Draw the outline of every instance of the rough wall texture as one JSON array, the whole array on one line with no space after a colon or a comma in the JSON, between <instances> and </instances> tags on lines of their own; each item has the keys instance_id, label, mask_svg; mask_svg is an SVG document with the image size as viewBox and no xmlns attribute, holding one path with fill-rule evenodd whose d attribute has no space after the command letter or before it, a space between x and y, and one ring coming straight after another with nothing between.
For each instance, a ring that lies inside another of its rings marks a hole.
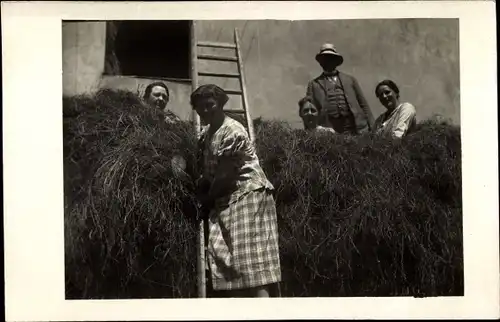
<instances>
[{"instance_id":1,"label":"rough wall texture","mask_svg":"<svg viewBox=\"0 0 500 322\"><path fill-rule=\"evenodd\" d=\"M63 94L70 95L93 91L98 87L104 66L106 22L89 22L67 23L63 22L62 28L63 66Z\"/></svg>"},{"instance_id":2,"label":"rough wall texture","mask_svg":"<svg viewBox=\"0 0 500 322\"><path fill-rule=\"evenodd\" d=\"M458 19L390 19L384 20L285 21L264 20L258 21L198 21L196 25L198 40L233 42L233 28L238 27L241 43L241 51L244 62L249 101L253 117L273 118L287 121L298 127L302 126L297 111L297 101L304 95L307 82L322 73L314 58L322 43L331 41L344 56L344 63L339 69L357 78L371 106L376 117L385 110L375 97L374 88L381 79L390 78L401 87L401 99L415 104L420 121L438 113L456 124L460 122ZM125 77L103 77L105 46L105 23L101 22L63 24L63 47L64 55L63 70L64 94L71 94L93 90L98 86L107 86L123 88L135 91L150 80ZM169 107L183 118L190 117L189 96L190 84L166 81L173 91ZM234 63L201 62L200 70L236 71ZM208 78L201 78L200 83L215 82L229 89L238 88L234 80L223 82ZM231 99L229 108L236 108L240 103L236 97ZM234 54L222 50L221 54Z\"/></svg>"}]
</instances>

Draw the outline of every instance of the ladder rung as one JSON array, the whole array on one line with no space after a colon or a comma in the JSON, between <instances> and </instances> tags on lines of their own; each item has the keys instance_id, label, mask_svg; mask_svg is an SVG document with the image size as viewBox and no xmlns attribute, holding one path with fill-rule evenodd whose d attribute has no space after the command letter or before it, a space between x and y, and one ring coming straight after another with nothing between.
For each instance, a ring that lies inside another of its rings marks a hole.
<instances>
[{"instance_id":1,"label":"ladder rung","mask_svg":"<svg viewBox=\"0 0 500 322\"><path fill-rule=\"evenodd\" d=\"M226 94L233 95L241 95L243 94L242 91L236 90L224 90Z\"/></svg>"},{"instance_id":2,"label":"ladder rung","mask_svg":"<svg viewBox=\"0 0 500 322\"><path fill-rule=\"evenodd\" d=\"M207 47L218 48L222 48L235 49L237 45L229 43L215 42L201 41L196 44L200 47Z\"/></svg>"},{"instance_id":3,"label":"ladder rung","mask_svg":"<svg viewBox=\"0 0 500 322\"><path fill-rule=\"evenodd\" d=\"M224 109L223 111L225 112L239 114L244 114L245 112L244 110L230 109Z\"/></svg>"},{"instance_id":4,"label":"ladder rung","mask_svg":"<svg viewBox=\"0 0 500 322\"><path fill-rule=\"evenodd\" d=\"M236 62L239 60L235 57L229 57L210 55L198 55L198 58L201 59L211 60L224 61L232 61Z\"/></svg>"},{"instance_id":5,"label":"ladder rung","mask_svg":"<svg viewBox=\"0 0 500 322\"><path fill-rule=\"evenodd\" d=\"M222 73L204 72L199 72L198 75L203 76L220 77L237 78L241 77L240 76L240 74L236 73Z\"/></svg>"}]
</instances>

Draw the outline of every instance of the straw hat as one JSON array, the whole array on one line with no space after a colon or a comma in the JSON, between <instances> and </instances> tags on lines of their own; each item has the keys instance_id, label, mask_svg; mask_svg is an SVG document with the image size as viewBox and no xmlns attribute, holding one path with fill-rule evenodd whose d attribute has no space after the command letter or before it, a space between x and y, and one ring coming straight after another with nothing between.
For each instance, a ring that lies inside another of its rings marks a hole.
<instances>
[{"instance_id":1,"label":"straw hat","mask_svg":"<svg viewBox=\"0 0 500 322\"><path fill-rule=\"evenodd\" d=\"M326 43L321 46L319 53L316 55L316 59L319 63L323 57L329 57L337 59L339 65L343 63L343 57L342 55L338 53L333 44L327 43Z\"/></svg>"}]
</instances>

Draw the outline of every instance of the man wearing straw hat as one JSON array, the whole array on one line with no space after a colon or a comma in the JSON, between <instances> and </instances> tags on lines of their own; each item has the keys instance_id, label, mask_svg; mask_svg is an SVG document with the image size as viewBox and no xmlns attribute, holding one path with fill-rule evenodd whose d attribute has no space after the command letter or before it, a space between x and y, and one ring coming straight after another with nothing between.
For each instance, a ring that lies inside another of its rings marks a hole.
<instances>
[{"instance_id":1,"label":"man wearing straw hat","mask_svg":"<svg viewBox=\"0 0 500 322\"><path fill-rule=\"evenodd\" d=\"M323 73L319 76L309 82L307 89L307 96L311 98L316 106L320 107L322 114L320 120L320 125L332 128L338 133L351 134L358 134L370 131L373 129L374 118L368 104L356 79L352 76L338 71L337 67L343 63L343 56L339 54L332 44L326 43L321 46L320 52L315 56L317 61L323 69Z\"/></svg>"}]
</instances>

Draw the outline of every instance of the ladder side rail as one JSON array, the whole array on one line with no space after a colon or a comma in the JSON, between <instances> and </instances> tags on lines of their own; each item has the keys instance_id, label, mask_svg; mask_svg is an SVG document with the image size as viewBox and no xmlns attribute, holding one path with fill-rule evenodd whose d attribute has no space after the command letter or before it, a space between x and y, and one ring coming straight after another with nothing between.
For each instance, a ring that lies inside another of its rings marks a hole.
<instances>
[{"instance_id":1,"label":"ladder side rail","mask_svg":"<svg viewBox=\"0 0 500 322\"><path fill-rule=\"evenodd\" d=\"M206 269L205 234L205 220L201 219L199 225L199 233L197 243L197 258L198 298L206 298ZM198 68L197 63L198 57L197 53L196 24L194 20L191 23L191 68L192 90L193 92L198 86ZM193 108L192 114L192 118L195 132L197 137L199 137L201 129L199 116Z\"/></svg>"},{"instance_id":2,"label":"ladder side rail","mask_svg":"<svg viewBox=\"0 0 500 322\"><path fill-rule=\"evenodd\" d=\"M238 32L237 28L235 28L234 33L234 38L236 46L236 54L238 62L238 71L240 75L240 80L242 96L243 109L245 112L245 116L247 120L247 127L250 139L253 143L255 141L255 137L253 123L249 109L250 109L246 92L246 87L244 70L242 62Z\"/></svg>"}]
</instances>

